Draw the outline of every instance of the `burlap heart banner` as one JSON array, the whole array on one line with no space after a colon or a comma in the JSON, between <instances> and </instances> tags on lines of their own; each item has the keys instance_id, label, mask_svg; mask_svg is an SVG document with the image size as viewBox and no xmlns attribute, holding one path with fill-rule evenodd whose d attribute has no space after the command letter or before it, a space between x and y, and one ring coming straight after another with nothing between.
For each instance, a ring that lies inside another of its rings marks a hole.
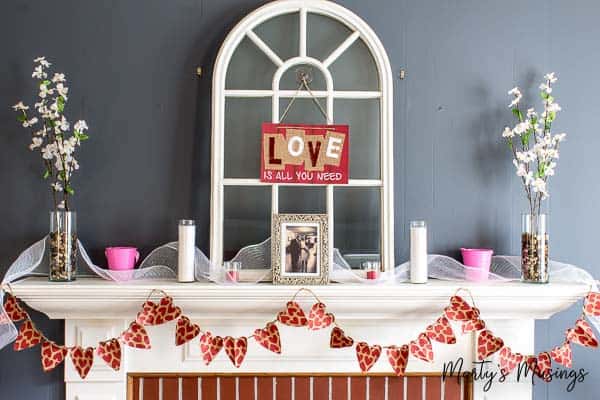
<instances>
[{"instance_id":1,"label":"burlap heart banner","mask_svg":"<svg viewBox=\"0 0 600 400\"><path fill-rule=\"evenodd\" d=\"M205 365L209 365L212 361L217 355L223 347L223 340L221 337L212 335L211 332L205 332L200 339L200 351Z\"/></svg>"},{"instance_id":2,"label":"burlap heart banner","mask_svg":"<svg viewBox=\"0 0 600 400\"><path fill-rule=\"evenodd\" d=\"M240 367L245 357L247 350L247 341L246 337L235 338L228 336L223 339L223 346L227 355L236 368Z\"/></svg>"},{"instance_id":3,"label":"burlap heart banner","mask_svg":"<svg viewBox=\"0 0 600 400\"><path fill-rule=\"evenodd\" d=\"M33 324L30 320L26 320L20 327L19 330L18 335L13 345L13 349L16 351L21 351L35 346L41 343L42 339L42 335Z\"/></svg>"},{"instance_id":4,"label":"burlap heart banner","mask_svg":"<svg viewBox=\"0 0 600 400\"><path fill-rule=\"evenodd\" d=\"M462 297L456 295L451 297L449 306L445 308L445 314L448 319L455 321L468 321L477 318L479 313L478 310L474 310Z\"/></svg>"},{"instance_id":5,"label":"burlap heart banner","mask_svg":"<svg viewBox=\"0 0 600 400\"><path fill-rule=\"evenodd\" d=\"M150 349L151 347L150 340L147 332L144 326L134 321L130 325L127 330L122 333L120 337L121 341L128 346L139 349Z\"/></svg>"},{"instance_id":6,"label":"burlap heart banner","mask_svg":"<svg viewBox=\"0 0 600 400\"><path fill-rule=\"evenodd\" d=\"M307 319L308 323L308 328L311 330L317 330L325 328L329 326L333 323L335 319L334 315L330 313L326 313L326 305L320 302L312 306Z\"/></svg>"},{"instance_id":7,"label":"burlap heart banner","mask_svg":"<svg viewBox=\"0 0 600 400\"><path fill-rule=\"evenodd\" d=\"M173 299L169 296L164 296L158 304L148 300L143 304L142 309L138 314L136 318L136 322L141 325L149 326L154 325L158 325L175 320L181 316L182 312L181 308L178 307L173 304Z\"/></svg>"},{"instance_id":8,"label":"burlap heart banner","mask_svg":"<svg viewBox=\"0 0 600 400\"><path fill-rule=\"evenodd\" d=\"M4 305L4 309L6 313L10 320L14 322L18 322L24 320L29 319L27 312L23 309L15 297L9 294L6 298Z\"/></svg>"},{"instance_id":9,"label":"burlap heart banner","mask_svg":"<svg viewBox=\"0 0 600 400\"><path fill-rule=\"evenodd\" d=\"M456 337L448 320L445 316L439 317L435 323L430 325L426 328L425 333L429 339L442 343L449 344L456 344Z\"/></svg>"},{"instance_id":10,"label":"burlap heart banner","mask_svg":"<svg viewBox=\"0 0 600 400\"><path fill-rule=\"evenodd\" d=\"M122 355L121 346L120 342L116 339L111 339L109 340L100 342L96 350L97 355L104 360L106 364L116 371L119 371L121 363Z\"/></svg>"},{"instance_id":11,"label":"burlap heart banner","mask_svg":"<svg viewBox=\"0 0 600 400\"><path fill-rule=\"evenodd\" d=\"M277 354L281 354L281 343L279 330L275 323L270 322L263 328L259 328L254 331L253 336L256 342L268 350Z\"/></svg>"},{"instance_id":12,"label":"burlap heart banner","mask_svg":"<svg viewBox=\"0 0 600 400\"><path fill-rule=\"evenodd\" d=\"M395 346L388 346L387 351L388 360L394 372L398 376L404 376L405 372L408 361L409 355L409 345Z\"/></svg>"},{"instance_id":13,"label":"burlap heart banner","mask_svg":"<svg viewBox=\"0 0 600 400\"><path fill-rule=\"evenodd\" d=\"M41 359L42 367L44 372L48 372L54 369L63 362L65 358L68 353L68 349L66 347L60 346L50 341L43 341L41 348Z\"/></svg>"},{"instance_id":14,"label":"burlap heart banner","mask_svg":"<svg viewBox=\"0 0 600 400\"><path fill-rule=\"evenodd\" d=\"M557 363L562 365L567 368L572 368L572 350L569 342L565 342L560 346L553 348L550 353L551 358Z\"/></svg>"},{"instance_id":15,"label":"burlap heart banner","mask_svg":"<svg viewBox=\"0 0 600 400\"><path fill-rule=\"evenodd\" d=\"M567 329L566 336L567 341L581 345L585 347L598 348L598 341L595 336L589 323L585 319L581 318L576 321L574 328Z\"/></svg>"},{"instance_id":16,"label":"burlap heart banner","mask_svg":"<svg viewBox=\"0 0 600 400\"><path fill-rule=\"evenodd\" d=\"M351 337L347 336L342 329L336 326L332 329L330 337L330 348L341 348L350 347L354 345L354 341Z\"/></svg>"},{"instance_id":17,"label":"burlap heart banner","mask_svg":"<svg viewBox=\"0 0 600 400\"><path fill-rule=\"evenodd\" d=\"M591 316L600 316L600 293L596 292L590 292L586 297L584 303L584 311L586 315Z\"/></svg>"},{"instance_id":18,"label":"burlap heart banner","mask_svg":"<svg viewBox=\"0 0 600 400\"><path fill-rule=\"evenodd\" d=\"M381 354L382 348L378 345L369 346L366 342L361 342L356 345L356 353L359 365L362 372L368 372L377 361Z\"/></svg>"},{"instance_id":19,"label":"burlap heart banner","mask_svg":"<svg viewBox=\"0 0 600 400\"><path fill-rule=\"evenodd\" d=\"M200 326L191 322L189 318L185 316L181 316L177 321L176 330L176 341L175 339L176 346L180 346L192 340L200 334Z\"/></svg>"},{"instance_id":20,"label":"burlap heart banner","mask_svg":"<svg viewBox=\"0 0 600 400\"><path fill-rule=\"evenodd\" d=\"M418 335L417 339L410 341L409 346L410 354L417 358L426 362L432 362L434 358L433 350L431 342L427 335L424 332Z\"/></svg>"},{"instance_id":21,"label":"burlap heart banner","mask_svg":"<svg viewBox=\"0 0 600 400\"><path fill-rule=\"evenodd\" d=\"M526 363L529 369L543 380L548 382L551 381L551 359L550 355L546 352L542 352L536 356L530 356L526 358Z\"/></svg>"},{"instance_id":22,"label":"burlap heart banner","mask_svg":"<svg viewBox=\"0 0 600 400\"><path fill-rule=\"evenodd\" d=\"M504 343L502 339L493 335L493 333L489 330L483 330L479 335L477 341L477 354L478 360L483 360L500 350L504 345Z\"/></svg>"},{"instance_id":23,"label":"burlap heart banner","mask_svg":"<svg viewBox=\"0 0 600 400\"><path fill-rule=\"evenodd\" d=\"M478 318L476 319L462 322L461 327L463 335L464 334L471 332L475 332L480 331L486 328L486 325L484 321Z\"/></svg>"},{"instance_id":24,"label":"burlap heart banner","mask_svg":"<svg viewBox=\"0 0 600 400\"><path fill-rule=\"evenodd\" d=\"M289 301L286 305L286 309L278 313L277 320L281 323L285 325L296 327L307 326L308 322L304 312L297 302L293 301Z\"/></svg>"},{"instance_id":25,"label":"burlap heart banner","mask_svg":"<svg viewBox=\"0 0 600 400\"><path fill-rule=\"evenodd\" d=\"M499 355L499 366L503 374L507 375L513 371L523 360L523 356L518 353L513 353L510 348L505 346L500 350Z\"/></svg>"},{"instance_id":26,"label":"burlap heart banner","mask_svg":"<svg viewBox=\"0 0 600 400\"><path fill-rule=\"evenodd\" d=\"M81 379L85 379L90 371L93 365L94 357L94 347L89 347L85 349L79 346L77 346L70 349L70 357L72 361L74 367Z\"/></svg>"}]
</instances>

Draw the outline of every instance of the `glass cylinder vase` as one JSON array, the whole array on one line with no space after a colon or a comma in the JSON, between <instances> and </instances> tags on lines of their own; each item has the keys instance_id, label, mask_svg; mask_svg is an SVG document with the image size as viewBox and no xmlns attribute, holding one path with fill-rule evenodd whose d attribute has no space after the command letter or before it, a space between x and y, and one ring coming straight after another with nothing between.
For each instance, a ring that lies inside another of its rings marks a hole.
<instances>
[{"instance_id":1,"label":"glass cylinder vase","mask_svg":"<svg viewBox=\"0 0 600 400\"><path fill-rule=\"evenodd\" d=\"M547 224L547 216L544 214L523 214L522 219L521 253L522 281L532 283L547 283L549 279L548 267L549 257L549 250Z\"/></svg>"},{"instance_id":2,"label":"glass cylinder vase","mask_svg":"<svg viewBox=\"0 0 600 400\"><path fill-rule=\"evenodd\" d=\"M50 214L50 230L49 237L50 247L49 274L49 280L62 282L75 280L77 269L77 263L78 249L77 238L76 213L71 211L61 211L52 211Z\"/></svg>"}]
</instances>

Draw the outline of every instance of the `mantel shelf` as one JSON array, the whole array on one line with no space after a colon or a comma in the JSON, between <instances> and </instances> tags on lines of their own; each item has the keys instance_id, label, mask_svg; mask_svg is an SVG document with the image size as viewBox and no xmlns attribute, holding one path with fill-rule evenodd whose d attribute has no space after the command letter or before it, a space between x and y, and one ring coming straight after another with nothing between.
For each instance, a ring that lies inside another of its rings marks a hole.
<instances>
[{"instance_id":1,"label":"mantel shelf","mask_svg":"<svg viewBox=\"0 0 600 400\"><path fill-rule=\"evenodd\" d=\"M83 278L71 283L51 283L45 278L28 278L12 284L13 293L30 306L53 319L130 319L138 311L152 289L162 289L174 298L188 316L205 319L257 319L272 318L299 288L294 286L279 286L268 284L226 286L200 282L190 283L180 283L172 281L138 281L119 284L97 278ZM546 319L572 305L590 290L588 286L581 284L557 284L535 285L516 282L499 283L450 282L433 280L426 284L402 284L393 286L336 284L310 287L338 318L350 320L391 320L432 318L439 315L447 303L449 297L459 288L469 288L484 318L495 319ZM299 303L309 306L313 301L305 292L298 296ZM463 293L467 300L469 294Z\"/></svg>"}]
</instances>

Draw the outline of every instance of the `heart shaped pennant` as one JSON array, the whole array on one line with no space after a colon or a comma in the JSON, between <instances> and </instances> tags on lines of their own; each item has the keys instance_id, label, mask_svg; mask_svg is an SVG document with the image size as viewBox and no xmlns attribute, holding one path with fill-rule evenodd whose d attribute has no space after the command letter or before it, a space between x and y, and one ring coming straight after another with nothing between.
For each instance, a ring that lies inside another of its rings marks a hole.
<instances>
[{"instance_id":1,"label":"heart shaped pennant","mask_svg":"<svg viewBox=\"0 0 600 400\"><path fill-rule=\"evenodd\" d=\"M176 332L176 339L175 337L176 346L179 346L193 339L199 335L200 331L199 325L192 323L189 318L185 316L181 316L177 321Z\"/></svg>"},{"instance_id":2,"label":"heart shaped pennant","mask_svg":"<svg viewBox=\"0 0 600 400\"><path fill-rule=\"evenodd\" d=\"M28 315L25 311L21 306L18 301L15 297L9 294L6 298L4 305L4 310L12 322L17 322L28 319Z\"/></svg>"},{"instance_id":3,"label":"heart shaped pennant","mask_svg":"<svg viewBox=\"0 0 600 400\"><path fill-rule=\"evenodd\" d=\"M562 365L567 368L572 368L572 350L569 342L565 342L560 346L553 348L550 353L551 358L557 363Z\"/></svg>"},{"instance_id":4,"label":"heart shaped pennant","mask_svg":"<svg viewBox=\"0 0 600 400\"><path fill-rule=\"evenodd\" d=\"M510 348L505 346L500 350L499 357L499 366L502 371L503 375L507 375L513 371L523 360L523 356L518 353L513 353Z\"/></svg>"},{"instance_id":5,"label":"heart shaped pennant","mask_svg":"<svg viewBox=\"0 0 600 400\"><path fill-rule=\"evenodd\" d=\"M550 355L546 352L542 352L537 356L531 356L527 357L526 362L529 369L542 379L547 382L551 381L551 359Z\"/></svg>"},{"instance_id":6,"label":"heart shaped pennant","mask_svg":"<svg viewBox=\"0 0 600 400\"><path fill-rule=\"evenodd\" d=\"M368 372L380 357L382 348L378 345L369 346L366 342L361 342L356 345L356 353L359 365L362 372Z\"/></svg>"},{"instance_id":7,"label":"heart shaped pennant","mask_svg":"<svg viewBox=\"0 0 600 400\"><path fill-rule=\"evenodd\" d=\"M239 368L243 361L245 357L247 350L247 341L246 337L235 338L228 336L223 339L223 344L225 351L229 358L231 360L235 367Z\"/></svg>"},{"instance_id":8,"label":"heart shaped pennant","mask_svg":"<svg viewBox=\"0 0 600 400\"><path fill-rule=\"evenodd\" d=\"M483 360L500 350L504 345L503 339L494 336L490 330L484 330L479 334L477 344L477 352L478 360Z\"/></svg>"},{"instance_id":9,"label":"heart shaped pennant","mask_svg":"<svg viewBox=\"0 0 600 400\"><path fill-rule=\"evenodd\" d=\"M430 325L426 328L425 333L429 339L434 340L441 343L450 344L456 344L456 338L453 331L451 326L448 320L445 316L441 316L443 317L438 318L436 322Z\"/></svg>"},{"instance_id":10,"label":"heart shaped pennant","mask_svg":"<svg viewBox=\"0 0 600 400\"><path fill-rule=\"evenodd\" d=\"M465 321L462 324L462 333L464 334L470 332L474 332L479 331L485 329L486 326L484 321L478 318L473 320Z\"/></svg>"},{"instance_id":11,"label":"heart shaped pennant","mask_svg":"<svg viewBox=\"0 0 600 400\"><path fill-rule=\"evenodd\" d=\"M68 349L65 347L57 345L53 342L49 341L43 341L41 348L41 359L42 367L44 372L48 372L52 370L62 363L65 357L68 353Z\"/></svg>"},{"instance_id":12,"label":"heart shaped pennant","mask_svg":"<svg viewBox=\"0 0 600 400\"><path fill-rule=\"evenodd\" d=\"M151 347L149 336L144 326L134 321L130 325L128 329L121 334L120 338L124 344L128 345L127 346L139 349L150 349Z\"/></svg>"},{"instance_id":13,"label":"heart shaped pennant","mask_svg":"<svg viewBox=\"0 0 600 400\"><path fill-rule=\"evenodd\" d=\"M584 303L584 312L589 316L600 316L600 293L596 292L590 292L586 297Z\"/></svg>"},{"instance_id":14,"label":"heart shaped pennant","mask_svg":"<svg viewBox=\"0 0 600 400\"><path fill-rule=\"evenodd\" d=\"M205 332L200 339L200 351L205 365L209 365L223 347L223 339L218 336L212 336L211 332Z\"/></svg>"},{"instance_id":15,"label":"heart shaped pennant","mask_svg":"<svg viewBox=\"0 0 600 400\"><path fill-rule=\"evenodd\" d=\"M92 367L94 358L94 347L89 347L84 349L78 345L70 350L70 356L74 367L81 379L85 379Z\"/></svg>"},{"instance_id":16,"label":"heart shaped pennant","mask_svg":"<svg viewBox=\"0 0 600 400\"><path fill-rule=\"evenodd\" d=\"M333 323L335 319L334 315L330 313L326 313L326 305L319 302L312 306L308 316L308 328L311 330L317 330L325 328L329 326Z\"/></svg>"},{"instance_id":17,"label":"heart shaped pennant","mask_svg":"<svg viewBox=\"0 0 600 400\"><path fill-rule=\"evenodd\" d=\"M345 335L344 331L340 328L336 326L332 329L330 339L330 348L343 348L350 347L354 344L354 340L350 337Z\"/></svg>"},{"instance_id":18,"label":"heart shaped pennant","mask_svg":"<svg viewBox=\"0 0 600 400\"><path fill-rule=\"evenodd\" d=\"M595 336L589 323L585 319L581 318L576 321L575 326L567 330L566 335L567 341L575 343L586 347L597 348L598 346L598 341Z\"/></svg>"},{"instance_id":19,"label":"heart shaped pennant","mask_svg":"<svg viewBox=\"0 0 600 400\"><path fill-rule=\"evenodd\" d=\"M96 354L101 358L115 371L119 371L121 362L122 355L121 346L120 342L116 339L112 339L100 342L96 350Z\"/></svg>"},{"instance_id":20,"label":"heart shaped pennant","mask_svg":"<svg viewBox=\"0 0 600 400\"><path fill-rule=\"evenodd\" d=\"M136 318L136 322L141 325L149 326L154 325L159 325L176 319L180 317L182 313L181 308L174 305L172 297L168 296L164 296L158 304L151 301L147 301L143 304L142 309L138 314Z\"/></svg>"},{"instance_id":21,"label":"heart shaped pennant","mask_svg":"<svg viewBox=\"0 0 600 400\"><path fill-rule=\"evenodd\" d=\"M450 298L450 305L444 309L445 314L448 319L456 321L465 321L472 320L478 317L479 311L473 308L461 297L455 295Z\"/></svg>"},{"instance_id":22,"label":"heart shaped pennant","mask_svg":"<svg viewBox=\"0 0 600 400\"><path fill-rule=\"evenodd\" d=\"M278 313L277 320L281 323L285 325L296 327L307 326L308 321L302 309L299 304L293 301L289 301L286 305L286 309Z\"/></svg>"},{"instance_id":23,"label":"heart shaped pennant","mask_svg":"<svg viewBox=\"0 0 600 400\"><path fill-rule=\"evenodd\" d=\"M39 344L42 340L42 336L40 332L36 329L32 322L28 319L20 326L19 330L18 335L13 345L13 349L16 351L21 351L30 348Z\"/></svg>"},{"instance_id":24,"label":"heart shaped pennant","mask_svg":"<svg viewBox=\"0 0 600 400\"><path fill-rule=\"evenodd\" d=\"M387 348L387 354L389 362L394 372L398 376L403 376L405 372L408 360L409 354L409 345L403 345L401 346L391 346Z\"/></svg>"},{"instance_id":25,"label":"heart shaped pennant","mask_svg":"<svg viewBox=\"0 0 600 400\"><path fill-rule=\"evenodd\" d=\"M418 335L417 339L410 342L409 347L410 352L413 356L426 362L432 362L434 357L431 341L425 333L422 333Z\"/></svg>"},{"instance_id":26,"label":"heart shaped pennant","mask_svg":"<svg viewBox=\"0 0 600 400\"><path fill-rule=\"evenodd\" d=\"M281 347L280 334L276 324L270 321L263 329L255 329L253 336L256 342L268 350L273 352L277 354L281 354Z\"/></svg>"}]
</instances>

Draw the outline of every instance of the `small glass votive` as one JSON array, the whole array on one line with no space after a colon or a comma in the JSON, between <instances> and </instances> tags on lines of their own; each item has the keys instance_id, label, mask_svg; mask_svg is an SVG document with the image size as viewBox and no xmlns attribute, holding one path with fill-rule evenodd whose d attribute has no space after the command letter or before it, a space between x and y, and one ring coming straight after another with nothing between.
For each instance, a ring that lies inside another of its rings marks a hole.
<instances>
[{"instance_id":1,"label":"small glass votive","mask_svg":"<svg viewBox=\"0 0 600 400\"><path fill-rule=\"evenodd\" d=\"M366 271L366 279L369 280L373 280L377 279L379 270L380 268L380 263L375 261L366 261L362 263L362 269Z\"/></svg>"},{"instance_id":2,"label":"small glass votive","mask_svg":"<svg viewBox=\"0 0 600 400\"><path fill-rule=\"evenodd\" d=\"M228 261L224 263L225 277L226 282L238 282L239 280L239 274L241 267L241 262L237 261Z\"/></svg>"}]
</instances>

